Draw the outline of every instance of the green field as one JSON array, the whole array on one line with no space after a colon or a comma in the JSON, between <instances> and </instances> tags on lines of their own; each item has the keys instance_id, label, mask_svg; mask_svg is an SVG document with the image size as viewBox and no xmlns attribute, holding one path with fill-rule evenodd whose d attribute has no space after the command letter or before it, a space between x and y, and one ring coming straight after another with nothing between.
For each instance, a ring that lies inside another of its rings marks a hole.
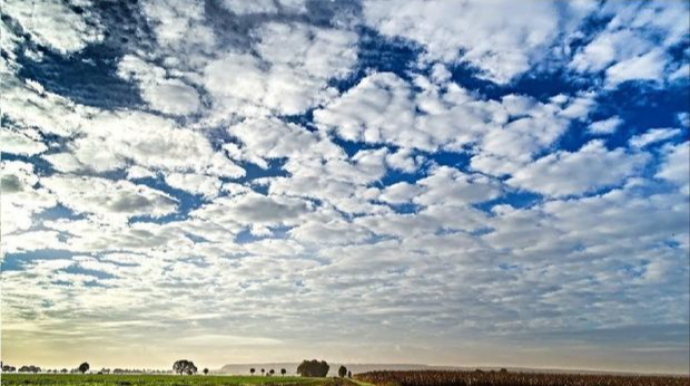
<instances>
[{"instance_id":1,"label":"green field","mask_svg":"<svg viewBox=\"0 0 690 386\"><path fill-rule=\"evenodd\" d=\"M356 386L350 382L328 378L309 378L289 376L285 377L279 376L268 377L262 376L217 376L211 375L207 376L201 375L188 376L178 375L70 375L48 374L2 374L2 385L47 386L207 386L216 385L221 386L264 385L287 386Z\"/></svg>"}]
</instances>

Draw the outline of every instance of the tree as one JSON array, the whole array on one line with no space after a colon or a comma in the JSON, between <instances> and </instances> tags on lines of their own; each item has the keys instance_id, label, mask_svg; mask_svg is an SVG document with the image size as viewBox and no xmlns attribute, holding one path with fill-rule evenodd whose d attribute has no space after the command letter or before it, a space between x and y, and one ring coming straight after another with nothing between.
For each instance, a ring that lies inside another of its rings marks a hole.
<instances>
[{"instance_id":1,"label":"tree","mask_svg":"<svg viewBox=\"0 0 690 386\"><path fill-rule=\"evenodd\" d=\"M67 374L68 373L68 369L64 368L61 370L62 375L63 374Z\"/></svg>"},{"instance_id":2,"label":"tree","mask_svg":"<svg viewBox=\"0 0 690 386\"><path fill-rule=\"evenodd\" d=\"M287 372L285 368L282 368L281 371L281 375L284 376L285 376Z\"/></svg>"},{"instance_id":3,"label":"tree","mask_svg":"<svg viewBox=\"0 0 690 386\"><path fill-rule=\"evenodd\" d=\"M339 377L344 378L347 373L347 369L346 367L341 365L339 369L338 368L338 373Z\"/></svg>"},{"instance_id":4,"label":"tree","mask_svg":"<svg viewBox=\"0 0 690 386\"><path fill-rule=\"evenodd\" d=\"M330 367L326 361L318 361L315 359L310 361L306 360L303 360L302 363L298 366L297 371L298 374L304 377L326 377L328 373Z\"/></svg>"},{"instance_id":5,"label":"tree","mask_svg":"<svg viewBox=\"0 0 690 386\"><path fill-rule=\"evenodd\" d=\"M181 375L185 374L190 375L197 373L197 368L192 361L190 361L185 359L176 361L173 365L173 369L174 372Z\"/></svg>"},{"instance_id":6,"label":"tree","mask_svg":"<svg viewBox=\"0 0 690 386\"><path fill-rule=\"evenodd\" d=\"M272 376L275 374L275 370L273 369L272 368L269 372L269 375Z\"/></svg>"},{"instance_id":7,"label":"tree","mask_svg":"<svg viewBox=\"0 0 690 386\"><path fill-rule=\"evenodd\" d=\"M352 374L351 371L348 371L347 376L348 378L352 378Z\"/></svg>"},{"instance_id":8,"label":"tree","mask_svg":"<svg viewBox=\"0 0 690 386\"><path fill-rule=\"evenodd\" d=\"M88 371L90 367L88 363L87 362L83 362L83 363L79 365L78 370L83 374L87 372Z\"/></svg>"},{"instance_id":9,"label":"tree","mask_svg":"<svg viewBox=\"0 0 690 386\"><path fill-rule=\"evenodd\" d=\"M208 368L204 368L203 371L204 375L207 375L209 371L209 370Z\"/></svg>"},{"instance_id":10,"label":"tree","mask_svg":"<svg viewBox=\"0 0 690 386\"><path fill-rule=\"evenodd\" d=\"M265 373L265 369L262 368L260 371L261 371L262 375Z\"/></svg>"},{"instance_id":11,"label":"tree","mask_svg":"<svg viewBox=\"0 0 690 386\"><path fill-rule=\"evenodd\" d=\"M255 373L256 369L254 368L250 368L250 374L253 376Z\"/></svg>"}]
</instances>

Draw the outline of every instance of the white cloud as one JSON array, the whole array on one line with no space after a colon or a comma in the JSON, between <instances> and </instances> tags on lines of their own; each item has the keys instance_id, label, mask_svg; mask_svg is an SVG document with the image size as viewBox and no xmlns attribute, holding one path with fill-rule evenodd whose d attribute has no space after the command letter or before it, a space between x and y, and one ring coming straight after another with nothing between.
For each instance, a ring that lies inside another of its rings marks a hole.
<instances>
[{"instance_id":1,"label":"white cloud","mask_svg":"<svg viewBox=\"0 0 690 386\"><path fill-rule=\"evenodd\" d=\"M72 135L87 120L83 117L88 110L76 105L69 99L47 91L38 83L30 80L22 81L13 76L6 76L0 86L2 93L3 114L7 115L17 126L38 129L43 133L65 136Z\"/></svg>"},{"instance_id":2,"label":"white cloud","mask_svg":"<svg viewBox=\"0 0 690 386\"><path fill-rule=\"evenodd\" d=\"M120 76L126 79L136 79L142 92L142 98L154 109L168 114L185 115L192 114L199 110L200 106L199 96L196 90L178 79L171 78L167 77L165 69L146 62L134 56L126 55L119 61L118 72Z\"/></svg>"},{"instance_id":3,"label":"white cloud","mask_svg":"<svg viewBox=\"0 0 690 386\"><path fill-rule=\"evenodd\" d=\"M448 84L447 90L442 92L422 78L418 78L418 82L423 83L430 88L423 93L415 95L410 85L393 73L374 73L361 80L359 84L325 107L314 112L314 120L323 130L335 130L340 137L352 141L363 141L369 143L390 143L405 148L433 151L443 147L456 150L477 140L493 124L505 122L506 115L497 102L476 100L465 90L454 84Z\"/></svg>"},{"instance_id":4,"label":"white cloud","mask_svg":"<svg viewBox=\"0 0 690 386\"><path fill-rule=\"evenodd\" d=\"M579 243L586 249L581 256L597 257L604 259L618 257L627 259L633 256L641 257L643 251L656 248L655 243L677 239L679 234L687 234L689 225L687 219L689 209L687 199L677 193L662 193L647 195L637 187L632 185L601 195L579 199L548 201L542 210L551 217L547 225L569 233L569 239ZM650 186L648 181L643 181L642 186Z\"/></svg>"},{"instance_id":5,"label":"white cloud","mask_svg":"<svg viewBox=\"0 0 690 386\"><path fill-rule=\"evenodd\" d=\"M540 59L549 53L549 48L561 33L572 29L586 13L588 6L564 4L561 10L556 4L545 2L532 2L516 4L512 2L444 1L428 1L418 0L401 3L392 0L388 1L373 0L364 2L364 15L367 24L388 37L404 37L422 45L429 60L438 60L449 63L465 61L481 70L483 76L497 83L503 84L526 72Z\"/></svg>"},{"instance_id":6,"label":"white cloud","mask_svg":"<svg viewBox=\"0 0 690 386\"><path fill-rule=\"evenodd\" d=\"M290 236L302 243L309 245L317 246L325 244L334 245L349 245L364 242L372 236L371 232L363 227L342 220L335 217L333 213L324 213L329 218L316 218L307 221L289 231Z\"/></svg>"},{"instance_id":7,"label":"white cloud","mask_svg":"<svg viewBox=\"0 0 690 386\"><path fill-rule=\"evenodd\" d=\"M607 3L598 12L599 16L610 19L605 28L589 43L575 54L569 66L581 73L605 71L605 85L612 88L623 82L640 80L662 82L668 77L674 77L666 71L672 59L667 53L668 49L678 43L687 32L687 5L680 2L642 3L630 2L620 3Z\"/></svg>"},{"instance_id":8,"label":"white cloud","mask_svg":"<svg viewBox=\"0 0 690 386\"><path fill-rule=\"evenodd\" d=\"M177 53L202 52L207 52L215 48L216 38L213 29L203 22L205 17L204 3L200 1L172 0L163 1L149 0L142 3L142 9L144 13L152 22L157 41L161 49ZM180 54L179 60L197 60L196 55L186 58Z\"/></svg>"},{"instance_id":9,"label":"white cloud","mask_svg":"<svg viewBox=\"0 0 690 386\"><path fill-rule=\"evenodd\" d=\"M572 120L585 120L596 104L593 93L583 93L570 97L563 95L544 104L531 97L518 95L507 95L499 102L488 100L480 100L455 84L449 83L442 89L422 77L416 77L415 83L424 90L415 94L411 85L392 73L375 73L362 79L360 83L323 108L314 112L314 119L318 127L327 132L333 131L339 136L350 141L393 144L404 149L419 149L427 151L436 151L440 148L456 152L474 144L476 153L472 160L472 165L476 170L495 175L509 174L522 164L530 161L533 155L554 143L567 129ZM416 160L396 154L389 157L389 162L398 162L390 165L403 170L414 170Z\"/></svg>"},{"instance_id":10,"label":"white cloud","mask_svg":"<svg viewBox=\"0 0 690 386\"><path fill-rule=\"evenodd\" d=\"M312 206L309 202L298 199L273 195L266 196L256 193L248 193L229 197L221 197L206 205L192 212L193 217L220 223L233 223L252 226L276 226L290 224L311 210Z\"/></svg>"},{"instance_id":11,"label":"white cloud","mask_svg":"<svg viewBox=\"0 0 690 386\"><path fill-rule=\"evenodd\" d=\"M416 156L412 156L412 151L409 149L402 148L394 153L389 154L386 158L387 165L393 169L402 171L406 173L412 173L416 171L424 161L424 157L420 155Z\"/></svg>"},{"instance_id":12,"label":"white cloud","mask_svg":"<svg viewBox=\"0 0 690 386\"><path fill-rule=\"evenodd\" d=\"M464 205L492 200L499 197L501 193L501 189L498 182L482 175L476 174L466 174L456 169L444 166L433 169L431 174L427 177L418 181L416 184L424 188L424 192L414 198L414 202L423 205Z\"/></svg>"},{"instance_id":13,"label":"white cloud","mask_svg":"<svg viewBox=\"0 0 690 386\"><path fill-rule=\"evenodd\" d=\"M690 142L685 142L675 145L669 145L665 147L664 159L655 177L670 181L678 185L686 194L690 194L690 162L687 161L690 159Z\"/></svg>"},{"instance_id":14,"label":"white cloud","mask_svg":"<svg viewBox=\"0 0 690 386\"><path fill-rule=\"evenodd\" d=\"M272 112L280 114L299 114L312 106L323 102L332 96L335 90L329 88L327 81L332 78L340 78L348 74L357 59L356 47L357 35L351 32L340 30L319 28L298 24L267 23L256 29L253 34L259 41L256 47L258 57L248 53L227 52L208 64L204 71L204 85L213 97L216 108L223 112L232 111L238 114L247 116L262 115Z\"/></svg>"},{"instance_id":15,"label":"white cloud","mask_svg":"<svg viewBox=\"0 0 690 386\"><path fill-rule=\"evenodd\" d=\"M629 142L631 146L637 148L641 148L655 143L662 142L680 135L683 131L681 129L669 128L655 128L651 129L643 134L637 135L631 138Z\"/></svg>"},{"instance_id":16,"label":"white cloud","mask_svg":"<svg viewBox=\"0 0 690 386\"><path fill-rule=\"evenodd\" d=\"M130 179L151 178L155 178L156 174L151 171L150 170L137 165L136 165L129 167L127 170L127 178Z\"/></svg>"},{"instance_id":17,"label":"white cloud","mask_svg":"<svg viewBox=\"0 0 690 386\"><path fill-rule=\"evenodd\" d=\"M0 131L0 142L2 145L2 152L6 153L22 155L35 155L46 151L47 147L41 140L40 136L36 130L29 129L19 130L15 130L4 127Z\"/></svg>"},{"instance_id":18,"label":"white cloud","mask_svg":"<svg viewBox=\"0 0 690 386\"><path fill-rule=\"evenodd\" d=\"M516 171L508 181L510 185L551 196L559 196L578 195L621 184L625 179L634 175L646 164L649 158L646 153L628 153L621 148L610 151L599 141L593 141L583 146L578 152L558 151L539 159L523 168Z\"/></svg>"},{"instance_id":19,"label":"white cloud","mask_svg":"<svg viewBox=\"0 0 690 386\"><path fill-rule=\"evenodd\" d=\"M3 254L27 252L37 251L49 249L59 249L63 246L59 239L59 232L38 230L39 231L30 231L8 235L3 238ZM3 219L3 226L5 225Z\"/></svg>"},{"instance_id":20,"label":"white cloud","mask_svg":"<svg viewBox=\"0 0 690 386\"><path fill-rule=\"evenodd\" d=\"M617 61L621 58L634 57L643 53L650 48L651 44L630 30L620 30L616 31L607 31L602 33L575 55L570 65L580 72L593 71L600 71L605 69L611 64Z\"/></svg>"},{"instance_id":21,"label":"white cloud","mask_svg":"<svg viewBox=\"0 0 690 386\"><path fill-rule=\"evenodd\" d=\"M2 207L2 236L22 230L28 230L34 225L33 216L47 209L57 205L55 198L49 191L39 185L40 178L35 172L32 164L20 161L2 161L1 186L2 199L1 203Z\"/></svg>"},{"instance_id":22,"label":"white cloud","mask_svg":"<svg viewBox=\"0 0 690 386\"><path fill-rule=\"evenodd\" d=\"M285 13L302 13L306 11L306 0L280 0L276 1L272 0L258 0L249 2L240 0L223 0L223 5L231 11L239 15L256 14L258 13L273 14L280 12Z\"/></svg>"},{"instance_id":23,"label":"white cloud","mask_svg":"<svg viewBox=\"0 0 690 386\"><path fill-rule=\"evenodd\" d=\"M57 171L64 173L71 173L79 171L87 168L84 164L79 161L75 156L70 153L64 153L55 153L44 155L43 154L42 158L49 162L53 168Z\"/></svg>"},{"instance_id":24,"label":"white cloud","mask_svg":"<svg viewBox=\"0 0 690 386\"><path fill-rule=\"evenodd\" d=\"M174 212L177 208L176 199L162 192L143 185L137 185L124 180L114 181L102 178L67 175L54 175L41 179L41 184L54 193L60 203L78 213L94 214L105 219L116 221L123 220L135 216L144 216L159 217Z\"/></svg>"},{"instance_id":25,"label":"white cloud","mask_svg":"<svg viewBox=\"0 0 690 386\"><path fill-rule=\"evenodd\" d=\"M615 133L618 128L623 124L623 120L619 116L614 116L609 118L591 123L588 129L589 133L606 135Z\"/></svg>"},{"instance_id":26,"label":"white cloud","mask_svg":"<svg viewBox=\"0 0 690 386\"><path fill-rule=\"evenodd\" d=\"M97 19L89 8L92 6L90 1L83 1L75 2L74 6L80 6L84 13L80 14L74 11L71 2L64 2L55 0L41 1L5 0L3 4L3 14L8 16L17 21L22 27L36 42L61 53L66 54L81 50L87 45L102 40L103 36L102 27L97 23Z\"/></svg>"},{"instance_id":27,"label":"white cloud","mask_svg":"<svg viewBox=\"0 0 690 386\"><path fill-rule=\"evenodd\" d=\"M227 147L231 151L231 155L239 159L245 159L258 164L265 169L268 165L266 159L289 158L295 160L302 157L333 158L338 158L344 155L343 151L329 140L318 133L313 133L298 125L284 122L274 118L260 118L256 119L247 119L228 128L229 134L240 140L244 147L240 148L233 144Z\"/></svg>"},{"instance_id":28,"label":"white cloud","mask_svg":"<svg viewBox=\"0 0 690 386\"><path fill-rule=\"evenodd\" d=\"M646 80L659 82L663 80L664 70L666 65L667 59L663 53L659 50L653 50L643 55L619 62L606 70L607 80L607 85L613 87L621 83L632 80Z\"/></svg>"},{"instance_id":29,"label":"white cloud","mask_svg":"<svg viewBox=\"0 0 690 386\"><path fill-rule=\"evenodd\" d=\"M124 168L130 160L144 168L174 171L198 171L220 176L237 177L244 175L244 170L225 157L222 153L215 152L207 138L200 132L180 128L174 121L141 112L97 112L82 129L86 135L75 140L69 146L72 153L83 165L83 169L89 169L100 172ZM101 144L108 142L108 146L105 150Z\"/></svg>"},{"instance_id":30,"label":"white cloud","mask_svg":"<svg viewBox=\"0 0 690 386\"><path fill-rule=\"evenodd\" d=\"M414 142L422 145L428 141L423 133L416 133L411 130L414 126L414 117L412 95L408 86L402 79L391 73L373 74L365 78L356 86L348 91L341 97L322 110L317 110L314 114L314 118L317 123L325 127L335 127L339 135L346 140L355 141L363 141L373 143L382 142L388 139L395 143Z\"/></svg>"},{"instance_id":31,"label":"white cloud","mask_svg":"<svg viewBox=\"0 0 690 386\"><path fill-rule=\"evenodd\" d=\"M675 69L669 76L669 80L672 81L678 81L689 78L690 76L690 64L685 63L687 64L682 64Z\"/></svg>"},{"instance_id":32,"label":"white cloud","mask_svg":"<svg viewBox=\"0 0 690 386\"><path fill-rule=\"evenodd\" d=\"M219 178L200 174L188 173L172 173L165 176L166 183L172 187L195 194L200 194L207 198L212 198L218 195L219 192L222 185L222 181Z\"/></svg>"},{"instance_id":33,"label":"white cloud","mask_svg":"<svg viewBox=\"0 0 690 386\"><path fill-rule=\"evenodd\" d=\"M421 191L421 187L405 182L400 182L388 186L383 190L379 199L385 202L395 204L402 204L411 202Z\"/></svg>"},{"instance_id":34,"label":"white cloud","mask_svg":"<svg viewBox=\"0 0 690 386\"><path fill-rule=\"evenodd\" d=\"M475 170L493 175L500 175L513 174L533 159L534 155L550 146L566 131L572 120L585 120L595 105L592 95L586 93L573 97L568 97L562 94L546 103L541 103L527 97L508 96L503 98L503 103L516 118L506 124L500 129L490 131L483 137L476 155L471 159L471 166ZM528 101L516 102L520 99L526 99Z\"/></svg>"}]
</instances>

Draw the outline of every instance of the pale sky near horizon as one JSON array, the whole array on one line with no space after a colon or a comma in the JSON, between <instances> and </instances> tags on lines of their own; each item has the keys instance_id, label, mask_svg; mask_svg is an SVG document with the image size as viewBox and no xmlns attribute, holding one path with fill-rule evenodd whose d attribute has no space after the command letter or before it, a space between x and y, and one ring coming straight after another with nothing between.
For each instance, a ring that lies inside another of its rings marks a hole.
<instances>
[{"instance_id":1,"label":"pale sky near horizon","mask_svg":"<svg viewBox=\"0 0 690 386\"><path fill-rule=\"evenodd\" d=\"M2 0L0 75L2 178L2 360L12 365L73 368L86 359L93 367L169 368L176 359L192 359L201 367L217 368L228 363L297 362L309 357L347 363L400 363L689 373L690 369L690 145L690 5L687 1L385 0L151 0L129 1L53 0Z\"/></svg>"}]
</instances>

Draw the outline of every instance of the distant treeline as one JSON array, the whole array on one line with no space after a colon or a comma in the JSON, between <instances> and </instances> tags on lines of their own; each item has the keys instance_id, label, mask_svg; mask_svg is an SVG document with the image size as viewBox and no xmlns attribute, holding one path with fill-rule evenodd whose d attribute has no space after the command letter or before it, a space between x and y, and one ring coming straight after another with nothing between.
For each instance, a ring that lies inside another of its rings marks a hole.
<instances>
[{"instance_id":1,"label":"distant treeline","mask_svg":"<svg viewBox=\"0 0 690 386\"><path fill-rule=\"evenodd\" d=\"M59 369L42 369L41 367L33 365L23 365L18 368L14 366L0 362L0 367L3 373L31 373L35 374L39 373L50 374L81 374L89 372L90 368L89 364L85 362L79 365L78 367L70 369L65 368ZM110 369L108 368L103 368L99 370L93 370L89 373L104 374L171 374L174 372L170 370L139 369L119 368Z\"/></svg>"},{"instance_id":2,"label":"distant treeline","mask_svg":"<svg viewBox=\"0 0 690 386\"><path fill-rule=\"evenodd\" d=\"M171 370L129 369L116 368L112 369L107 368L103 368L99 370L91 370L90 365L85 361L76 368L70 369L65 368L61 369L42 369L35 365L22 366L18 369L13 366L4 364L0 361L0 367L4 373L12 373L16 372L23 373L69 374L86 374L86 373L103 375L112 374L166 374L193 375L197 374L199 370L193 361L182 359L174 362ZM297 374L304 377L315 377L322 378L327 376L330 368L329 364L324 360L303 360L296 369ZM344 366L340 366L338 370L338 376L342 378L346 377L350 378L353 374ZM274 369L267 369L261 368L260 372L262 376L273 376L279 373ZM252 368L248 371L253 377L257 372L257 368ZM284 367L279 370L280 375L284 376L288 373ZM202 371L205 376L209 373L209 369L205 367Z\"/></svg>"}]
</instances>

